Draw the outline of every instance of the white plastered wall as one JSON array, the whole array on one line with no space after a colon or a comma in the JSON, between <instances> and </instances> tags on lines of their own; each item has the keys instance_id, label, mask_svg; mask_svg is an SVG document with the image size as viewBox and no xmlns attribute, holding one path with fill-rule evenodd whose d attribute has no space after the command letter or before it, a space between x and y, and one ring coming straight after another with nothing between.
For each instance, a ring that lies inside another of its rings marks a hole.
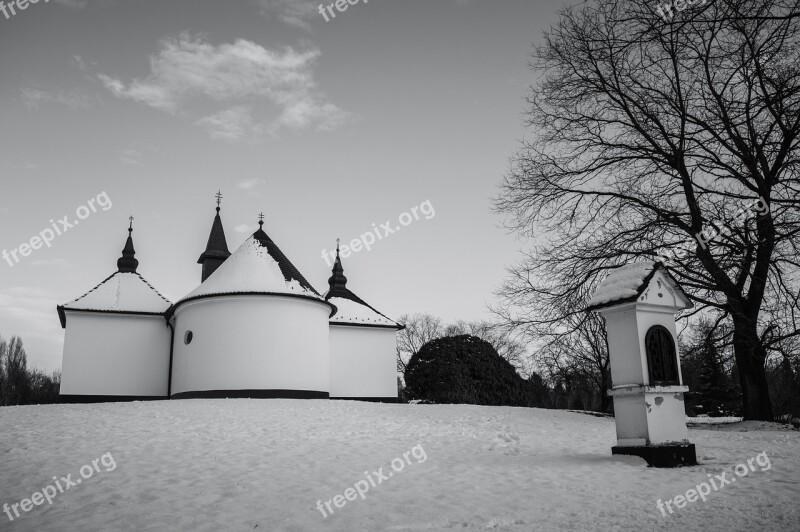
<instances>
[{"instance_id":1,"label":"white plastered wall","mask_svg":"<svg viewBox=\"0 0 800 532\"><path fill-rule=\"evenodd\" d=\"M287 390L329 392L329 342L328 319L331 307L324 303L297 297L262 295L243 295L239 296L219 296L191 301L178 307L174 317L175 329L172 394L217 390ZM193 340L187 345L184 340L188 329L193 333Z\"/></svg>"},{"instance_id":2,"label":"white plastered wall","mask_svg":"<svg viewBox=\"0 0 800 532\"><path fill-rule=\"evenodd\" d=\"M60 395L102 395L166 397L169 367L170 330L163 316L150 316L66 311L66 325Z\"/></svg>"},{"instance_id":3,"label":"white plastered wall","mask_svg":"<svg viewBox=\"0 0 800 532\"><path fill-rule=\"evenodd\" d=\"M391 328L363 327L331 324L330 329L331 375L331 387L330 396L338 398L350 397L355 398L397 398L396 330Z\"/></svg>"}]
</instances>

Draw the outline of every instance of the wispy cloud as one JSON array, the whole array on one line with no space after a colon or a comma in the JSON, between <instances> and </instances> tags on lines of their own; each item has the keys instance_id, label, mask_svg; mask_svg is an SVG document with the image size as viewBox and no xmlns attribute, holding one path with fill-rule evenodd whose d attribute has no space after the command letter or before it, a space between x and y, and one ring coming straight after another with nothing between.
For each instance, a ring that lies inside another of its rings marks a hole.
<instances>
[{"instance_id":1,"label":"wispy cloud","mask_svg":"<svg viewBox=\"0 0 800 532\"><path fill-rule=\"evenodd\" d=\"M285 102L284 110L276 122L270 128L270 132L275 133L282 127L288 127L292 129L301 129L312 125L319 131L331 131L351 120L354 116L349 113L344 112L335 105L318 99L301 97Z\"/></svg>"},{"instance_id":2,"label":"wispy cloud","mask_svg":"<svg viewBox=\"0 0 800 532\"><path fill-rule=\"evenodd\" d=\"M267 16L274 16L289 25L311 31L311 27L307 21L318 15L318 3L315 4L312 0L257 0L261 13Z\"/></svg>"},{"instance_id":3,"label":"wispy cloud","mask_svg":"<svg viewBox=\"0 0 800 532\"><path fill-rule=\"evenodd\" d=\"M143 82L135 80L127 88L121 80L100 73L98 76L105 86L108 89L116 96L122 98L128 98L155 108L161 109L167 111L175 111L177 107L177 103L168 90L153 83Z\"/></svg>"},{"instance_id":4,"label":"wispy cloud","mask_svg":"<svg viewBox=\"0 0 800 532\"><path fill-rule=\"evenodd\" d=\"M233 142L241 141L250 138L257 137L261 130L259 125L254 126L250 107L241 105L204 117L196 121L195 124L205 129L210 136L215 139Z\"/></svg>"},{"instance_id":5,"label":"wispy cloud","mask_svg":"<svg viewBox=\"0 0 800 532\"><path fill-rule=\"evenodd\" d=\"M38 267L67 267L71 266L71 262L66 259L62 258L55 258L51 259L40 259L32 261L31 265Z\"/></svg>"},{"instance_id":6,"label":"wispy cloud","mask_svg":"<svg viewBox=\"0 0 800 532\"><path fill-rule=\"evenodd\" d=\"M234 231L238 233L251 233L255 232L256 228L255 226L251 226L246 224L242 224L234 227Z\"/></svg>"},{"instance_id":7,"label":"wispy cloud","mask_svg":"<svg viewBox=\"0 0 800 532\"><path fill-rule=\"evenodd\" d=\"M237 184L237 188L245 190L253 190L257 186L266 182L264 179L258 178L252 178L243 181Z\"/></svg>"},{"instance_id":8,"label":"wispy cloud","mask_svg":"<svg viewBox=\"0 0 800 532\"><path fill-rule=\"evenodd\" d=\"M143 155L140 151L134 148L126 148L120 152L120 160L124 165L131 166L144 166L142 161Z\"/></svg>"},{"instance_id":9,"label":"wispy cloud","mask_svg":"<svg viewBox=\"0 0 800 532\"><path fill-rule=\"evenodd\" d=\"M257 178L251 178L240 182L236 185L238 189L246 191L249 195L256 196L261 196L261 193L257 190L260 186L266 183L265 179Z\"/></svg>"},{"instance_id":10,"label":"wispy cloud","mask_svg":"<svg viewBox=\"0 0 800 532\"><path fill-rule=\"evenodd\" d=\"M82 57L78 55L73 55L73 62L76 67L83 71L88 71L88 67L86 63Z\"/></svg>"},{"instance_id":11,"label":"wispy cloud","mask_svg":"<svg viewBox=\"0 0 800 532\"><path fill-rule=\"evenodd\" d=\"M318 130L330 130L346 122L352 116L330 102L316 85L312 69L321 52L315 48L297 50L291 47L269 49L244 39L216 46L185 32L177 37L164 40L158 53L150 57L151 74L143 79L134 79L128 83L106 74L98 74L100 81L117 97L132 100L169 113L190 115L190 104L198 101L224 107L195 119L194 123L207 131L212 138L230 141L255 140L264 133L277 134L280 130L313 127ZM253 118L257 102L265 102L278 111L272 120L262 122Z\"/></svg>"},{"instance_id":12,"label":"wispy cloud","mask_svg":"<svg viewBox=\"0 0 800 532\"><path fill-rule=\"evenodd\" d=\"M29 109L38 109L45 104L53 104L64 105L73 109L90 107L91 99L85 94L79 91L75 90L67 92L50 92L36 88L26 87L22 87L21 90L23 104Z\"/></svg>"},{"instance_id":13,"label":"wispy cloud","mask_svg":"<svg viewBox=\"0 0 800 532\"><path fill-rule=\"evenodd\" d=\"M21 170L36 170L40 168L38 164L26 161L19 163L13 163L8 161L4 161L4 165L14 169Z\"/></svg>"}]
</instances>

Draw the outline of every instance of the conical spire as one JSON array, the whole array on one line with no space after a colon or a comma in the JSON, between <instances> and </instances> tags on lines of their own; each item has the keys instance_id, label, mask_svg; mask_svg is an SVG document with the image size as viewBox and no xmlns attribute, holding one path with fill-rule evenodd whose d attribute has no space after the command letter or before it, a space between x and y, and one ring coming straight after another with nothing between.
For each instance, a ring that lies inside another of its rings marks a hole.
<instances>
[{"instance_id":1,"label":"conical spire","mask_svg":"<svg viewBox=\"0 0 800 532\"><path fill-rule=\"evenodd\" d=\"M333 267L331 276L328 281L330 289L328 293L328 297L346 297L349 292L346 287L347 279L343 272L343 268L339 253L339 249L340 239L337 238L336 257Z\"/></svg>"},{"instance_id":2,"label":"conical spire","mask_svg":"<svg viewBox=\"0 0 800 532\"><path fill-rule=\"evenodd\" d=\"M122 256L117 260L118 271L122 273L136 273L139 262L135 257L135 251L132 238L132 228L133 216L129 217L130 223L128 231L129 233L125 246L122 252Z\"/></svg>"},{"instance_id":3,"label":"conical spire","mask_svg":"<svg viewBox=\"0 0 800 532\"><path fill-rule=\"evenodd\" d=\"M258 223L260 228L253 234L253 237L257 239L262 245L262 246L267 247L267 241L270 240L267 234L263 230L264 221L264 217L263 212L259 214L259 219Z\"/></svg>"},{"instance_id":4,"label":"conical spire","mask_svg":"<svg viewBox=\"0 0 800 532\"><path fill-rule=\"evenodd\" d=\"M387 317L368 304L346 287L347 281L344 272L339 252L339 245L340 241L337 237L336 258L332 270L332 274L328 281L329 289L324 296L325 300L334 305L337 310L331 318L330 324L362 325L394 328L399 330L403 327Z\"/></svg>"},{"instance_id":5,"label":"conical spire","mask_svg":"<svg viewBox=\"0 0 800 532\"><path fill-rule=\"evenodd\" d=\"M217 204L216 213L208 240L206 250L198 259L198 263L203 265L201 281L205 281L231 254L228 249L225 235L220 215L220 207L222 195L220 190L216 195Z\"/></svg>"}]
</instances>

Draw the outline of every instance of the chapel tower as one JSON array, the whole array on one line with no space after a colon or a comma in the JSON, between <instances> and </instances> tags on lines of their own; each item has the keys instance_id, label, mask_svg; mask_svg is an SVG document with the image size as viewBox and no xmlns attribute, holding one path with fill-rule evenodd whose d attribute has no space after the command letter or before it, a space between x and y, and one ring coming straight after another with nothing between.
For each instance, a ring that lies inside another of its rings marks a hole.
<instances>
[{"instance_id":1,"label":"chapel tower","mask_svg":"<svg viewBox=\"0 0 800 532\"><path fill-rule=\"evenodd\" d=\"M208 240L206 250L202 253L197 262L202 265L201 283L205 281L231 254L228 249L225 235L220 216L221 190L216 194L217 202L216 213Z\"/></svg>"}]
</instances>

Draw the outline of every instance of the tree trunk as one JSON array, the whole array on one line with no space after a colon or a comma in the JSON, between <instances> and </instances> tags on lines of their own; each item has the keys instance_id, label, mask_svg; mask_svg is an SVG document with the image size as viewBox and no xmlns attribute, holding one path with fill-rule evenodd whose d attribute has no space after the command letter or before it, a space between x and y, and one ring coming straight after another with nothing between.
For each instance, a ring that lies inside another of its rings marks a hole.
<instances>
[{"instance_id":1,"label":"tree trunk","mask_svg":"<svg viewBox=\"0 0 800 532\"><path fill-rule=\"evenodd\" d=\"M745 420L754 420L773 421L773 413L766 376L765 365L765 351L761 345L756 328L753 321L734 317L734 326L733 345L742 394L743 416Z\"/></svg>"}]
</instances>

